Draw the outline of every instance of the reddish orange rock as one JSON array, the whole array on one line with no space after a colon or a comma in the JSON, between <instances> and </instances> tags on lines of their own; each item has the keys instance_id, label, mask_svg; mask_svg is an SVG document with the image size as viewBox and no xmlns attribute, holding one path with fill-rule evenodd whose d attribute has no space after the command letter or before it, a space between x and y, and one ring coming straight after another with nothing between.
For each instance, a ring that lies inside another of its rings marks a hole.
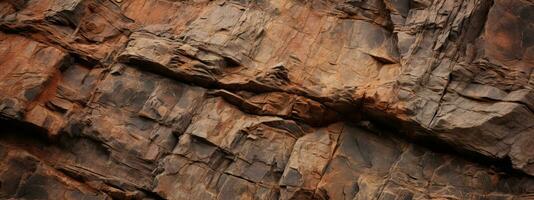
<instances>
[{"instance_id":1,"label":"reddish orange rock","mask_svg":"<svg viewBox=\"0 0 534 200\"><path fill-rule=\"evenodd\" d=\"M534 3L529 0L319 0L298 1L278 0L191 0L8 0L0 2L0 184L0 199L375 199L379 200L412 199L531 199L534 192L534 45Z\"/></svg>"}]
</instances>

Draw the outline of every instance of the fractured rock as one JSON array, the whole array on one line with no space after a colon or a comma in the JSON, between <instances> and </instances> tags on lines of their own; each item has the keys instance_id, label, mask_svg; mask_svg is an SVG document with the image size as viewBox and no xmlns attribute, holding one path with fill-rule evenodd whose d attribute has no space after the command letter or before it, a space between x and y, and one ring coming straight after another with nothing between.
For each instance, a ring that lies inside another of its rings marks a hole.
<instances>
[{"instance_id":1,"label":"fractured rock","mask_svg":"<svg viewBox=\"0 0 534 200\"><path fill-rule=\"evenodd\" d=\"M530 0L318 0L298 1L276 0L201 0L187 1L165 0L0 0L0 178L0 199L392 199L531 199L534 192L534 69L534 3Z\"/></svg>"}]
</instances>

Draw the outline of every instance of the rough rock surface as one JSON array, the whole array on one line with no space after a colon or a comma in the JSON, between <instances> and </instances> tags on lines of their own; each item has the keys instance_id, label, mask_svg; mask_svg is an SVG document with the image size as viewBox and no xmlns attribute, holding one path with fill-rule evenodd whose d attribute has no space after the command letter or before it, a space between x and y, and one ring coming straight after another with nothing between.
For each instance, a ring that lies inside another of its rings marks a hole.
<instances>
[{"instance_id":1,"label":"rough rock surface","mask_svg":"<svg viewBox=\"0 0 534 200\"><path fill-rule=\"evenodd\" d=\"M130 0L0 0L0 199L356 199L399 200L422 199L534 199L534 1L529 0Z\"/></svg>"}]
</instances>

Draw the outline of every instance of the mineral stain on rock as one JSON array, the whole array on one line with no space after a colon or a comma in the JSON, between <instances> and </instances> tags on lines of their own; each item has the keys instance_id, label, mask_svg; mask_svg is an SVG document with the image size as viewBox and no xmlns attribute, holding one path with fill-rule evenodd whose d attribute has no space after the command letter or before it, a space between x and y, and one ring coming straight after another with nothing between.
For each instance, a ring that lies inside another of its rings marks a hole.
<instances>
[{"instance_id":1,"label":"mineral stain on rock","mask_svg":"<svg viewBox=\"0 0 534 200\"><path fill-rule=\"evenodd\" d=\"M463 199L534 199L534 16L534 2L530 0L258 0L3 0L0 6L0 199L277 199L356 199L360 200Z\"/></svg>"}]
</instances>

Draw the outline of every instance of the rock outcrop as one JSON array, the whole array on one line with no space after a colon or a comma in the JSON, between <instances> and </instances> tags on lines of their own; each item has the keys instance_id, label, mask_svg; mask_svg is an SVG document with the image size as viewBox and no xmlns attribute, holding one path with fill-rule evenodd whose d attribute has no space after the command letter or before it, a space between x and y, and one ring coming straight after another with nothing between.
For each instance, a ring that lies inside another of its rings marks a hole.
<instances>
[{"instance_id":1,"label":"rock outcrop","mask_svg":"<svg viewBox=\"0 0 534 200\"><path fill-rule=\"evenodd\" d=\"M389 200L434 199L534 199L534 1L528 0L236 0L2 0L0 6L0 157L0 199L365 199Z\"/></svg>"}]
</instances>

